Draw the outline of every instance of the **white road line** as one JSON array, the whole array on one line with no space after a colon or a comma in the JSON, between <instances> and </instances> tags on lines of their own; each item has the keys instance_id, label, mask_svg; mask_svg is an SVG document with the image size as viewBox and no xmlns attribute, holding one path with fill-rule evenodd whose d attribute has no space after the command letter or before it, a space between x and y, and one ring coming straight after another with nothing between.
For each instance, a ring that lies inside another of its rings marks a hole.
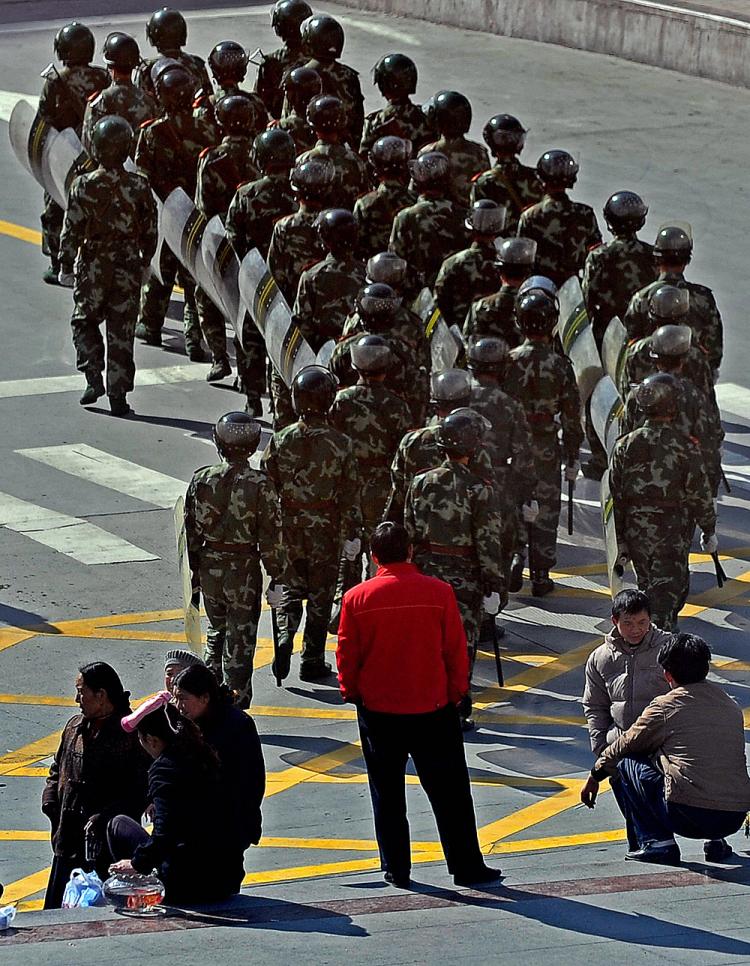
<instances>
[{"instance_id":1,"label":"white road line","mask_svg":"<svg viewBox=\"0 0 750 966\"><path fill-rule=\"evenodd\" d=\"M0 525L28 537L38 543L53 549L84 564L105 564L135 561L158 560L157 556L134 545L84 520L63 514L0 492Z\"/></svg>"},{"instance_id":2,"label":"white road line","mask_svg":"<svg viewBox=\"0 0 750 966\"><path fill-rule=\"evenodd\" d=\"M725 383L719 382L715 388L716 396L721 410L726 411L733 414L750 418L750 390L733 383Z\"/></svg>"},{"instance_id":3,"label":"white road line","mask_svg":"<svg viewBox=\"0 0 750 966\"><path fill-rule=\"evenodd\" d=\"M0 381L0 399L51 394L74 391L81 392L85 381L80 373L75 375L41 377L16 380ZM206 368L196 363L189 364L136 370L135 387L176 384L183 382L204 381Z\"/></svg>"},{"instance_id":4,"label":"white road line","mask_svg":"<svg viewBox=\"0 0 750 966\"><path fill-rule=\"evenodd\" d=\"M164 508L172 508L179 497L185 494L187 482L118 457L85 444L64 445L16 450L22 455L74 476L145 502Z\"/></svg>"},{"instance_id":5,"label":"white road line","mask_svg":"<svg viewBox=\"0 0 750 966\"><path fill-rule=\"evenodd\" d=\"M14 107L18 101L25 100L35 107L38 103L38 95L31 95L10 91L0 90L0 120L8 122Z\"/></svg>"}]
</instances>

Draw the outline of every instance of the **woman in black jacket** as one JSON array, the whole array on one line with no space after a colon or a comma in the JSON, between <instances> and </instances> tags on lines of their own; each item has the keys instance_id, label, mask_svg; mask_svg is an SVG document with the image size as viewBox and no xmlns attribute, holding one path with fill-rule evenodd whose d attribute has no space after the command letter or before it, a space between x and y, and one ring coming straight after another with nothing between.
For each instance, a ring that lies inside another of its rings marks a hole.
<instances>
[{"instance_id":1,"label":"woman in black jacket","mask_svg":"<svg viewBox=\"0 0 750 966\"><path fill-rule=\"evenodd\" d=\"M261 806L265 790L265 766L259 737L254 721L250 716L233 705L231 691L224 685L220 685L214 673L207 666L193 665L180 672L174 680L174 701L181 713L196 723L206 741L216 751L221 767L221 779L230 815L230 824L243 851L260 840L262 827Z\"/></svg>"},{"instance_id":2,"label":"woman in black jacket","mask_svg":"<svg viewBox=\"0 0 750 966\"><path fill-rule=\"evenodd\" d=\"M150 836L138 823L125 816L118 816L109 823L108 835L111 852L117 860L109 871L116 873L149 873L154 870L165 886L165 897L168 902L199 903L222 901L239 892L244 872L241 853L228 830L229 817L222 795L217 757L203 739L197 727L169 703L169 692L161 692L121 722L125 731L137 730L140 743L153 760L148 773L148 796L153 809L153 830Z\"/></svg>"}]
</instances>

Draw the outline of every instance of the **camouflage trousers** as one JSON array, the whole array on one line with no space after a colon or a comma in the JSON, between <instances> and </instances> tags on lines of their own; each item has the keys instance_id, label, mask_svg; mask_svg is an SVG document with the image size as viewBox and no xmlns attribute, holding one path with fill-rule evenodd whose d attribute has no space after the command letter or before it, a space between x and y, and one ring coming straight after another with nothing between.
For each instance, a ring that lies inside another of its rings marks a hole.
<instances>
[{"instance_id":1,"label":"camouflage trousers","mask_svg":"<svg viewBox=\"0 0 750 966\"><path fill-rule=\"evenodd\" d=\"M212 358L214 362L227 359L227 352L225 320L223 312L217 307L205 291L199 286L195 286L195 302L198 315L200 328Z\"/></svg>"},{"instance_id":2,"label":"camouflage trousers","mask_svg":"<svg viewBox=\"0 0 750 966\"><path fill-rule=\"evenodd\" d=\"M534 494L539 506L539 514L533 526L529 556L529 568L531 572L548 571L553 568L556 562L557 532L561 508L561 494L562 476L560 447L556 440L549 444L535 436L533 455L538 482ZM525 542L521 536L521 546Z\"/></svg>"},{"instance_id":3,"label":"camouflage trousers","mask_svg":"<svg viewBox=\"0 0 750 966\"><path fill-rule=\"evenodd\" d=\"M270 382L271 398L274 415L274 428L276 432L295 422L297 418L292 405L291 392L276 369L272 365Z\"/></svg>"},{"instance_id":4,"label":"camouflage trousers","mask_svg":"<svg viewBox=\"0 0 750 966\"><path fill-rule=\"evenodd\" d=\"M370 554L370 535L382 520L390 484L388 465L368 465L359 464L360 478L367 480L367 485L361 490L361 505L363 521L363 531L361 537L361 551L353 562L342 557L340 564L335 597L337 609L344 594L363 580L363 566L366 579L374 575L376 568Z\"/></svg>"},{"instance_id":5,"label":"camouflage trousers","mask_svg":"<svg viewBox=\"0 0 750 966\"><path fill-rule=\"evenodd\" d=\"M76 365L78 370L85 374L89 384L98 381L105 369L105 348L101 330L102 323L106 324L106 389L109 396L124 395L133 390L135 370L133 347L141 273L140 262L129 264L96 257L85 259L79 257L75 272L74 309L71 321L73 341L76 351Z\"/></svg>"},{"instance_id":6,"label":"camouflage trousers","mask_svg":"<svg viewBox=\"0 0 750 966\"><path fill-rule=\"evenodd\" d=\"M52 198L46 191L44 197L44 207L40 218L42 230L42 250L44 254L50 257L51 265L55 271L59 271L59 247L64 219L64 211Z\"/></svg>"},{"instance_id":7,"label":"camouflage trousers","mask_svg":"<svg viewBox=\"0 0 750 966\"><path fill-rule=\"evenodd\" d=\"M209 623L204 659L217 678L238 694L237 704L241 707L248 707L252 699L252 677L262 599L261 574L258 560L254 557L204 551L201 556L199 569L202 595Z\"/></svg>"},{"instance_id":8,"label":"camouflage trousers","mask_svg":"<svg viewBox=\"0 0 750 966\"><path fill-rule=\"evenodd\" d=\"M268 362L264 339L250 317L246 314L243 324L242 333L242 344L235 338L236 363L239 382L239 388L246 396L250 409L256 405L266 390L266 371Z\"/></svg>"},{"instance_id":9,"label":"camouflage trousers","mask_svg":"<svg viewBox=\"0 0 750 966\"><path fill-rule=\"evenodd\" d=\"M195 299L195 283L187 271L182 267L173 253L164 245L162 251L160 263L164 285L153 275L144 284L141 291L140 315L138 321L144 325L149 334L155 335L160 334L166 317L175 281L179 279L184 292L185 301L183 317L186 347L199 346L201 341L201 331Z\"/></svg>"},{"instance_id":10,"label":"camouflage trousers","mask_svg":"<svg viewBox=\"0 0 750 966\"><path fill-rule=\"evenodd\" d=\"M679 510L661 510L639 511L635 509L627 513L624 532L617 534L628 548L639 588L648 594L651 604L652 623L664 630L671 630L676 624L678 614L686 602L689 592L689 552L694 526L692 522L675 520Z\"/></svg>"}]
</instances>

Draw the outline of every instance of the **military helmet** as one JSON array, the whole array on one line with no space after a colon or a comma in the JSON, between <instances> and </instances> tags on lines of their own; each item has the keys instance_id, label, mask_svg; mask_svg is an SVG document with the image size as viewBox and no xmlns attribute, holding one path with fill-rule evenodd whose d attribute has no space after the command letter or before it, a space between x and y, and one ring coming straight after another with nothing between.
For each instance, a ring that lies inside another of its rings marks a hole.
<instances>
[{"instance_id":1,"label":"military helmet","mask_svg":"<svg viewBox=\"0 0 750 966\"><path fill-rule=\"evenodd\" d=\"M412 144L410 140L395 136L389 135L377 139L370 150L370 158L376 170L382 172L391 169L404 169L412 157Z\"/></svg>"},{"instance_id":2,"label":"military helmet","mask_svg":"<svg viewBox=\"0 0 750 966\"><path fill-rule=\"evenodd\" d=\"M470 341L466 349L467 367L473 372L498 372L503 369L507 361L509 353L509 347L504 340L496 337L484 336Z\"/></svg>"},{"instance_id":3,"label":"military helmet","mask_svg":"<svg viewBox=\"0 0 750 966\"><path fill-rule=\"evenodd\" d=\"M239 83L246 77L249 56L244 47L236 41L226 40L217 44L211 51L208 58L208 64L215 79L220 83L234 82Z\"/></svg>"},{"instance_id":4,"label":"military helmet","mask_svg":"<svg viewBox=\"0 0 750 966\"><path fill-rule=\"evenodd\" d=\"M273 165L283 168L291 168L295 165L296 153L296 146L292 137L287 131L280 128L273 128L264 131L255 138L253 149L253 157L257 165L264 171Z\"/></svg>"},{"instance_id":5,"label":"military helmet","mask_svg":"<svg viewBox=\"0 0 750 966\"><path fill-rule=\"evenodd\" d=\"M454 368L432 373L431 379L431 399L441 409L447 408L449 404L462 405L471 398L471 379L467 370Z\"/></svg>"},{"instance_id":6,"label":"military helmet","mask_svg":"<svg viewBox=\"0 0 750 966\"><path fill-rule=\"evenodd\" d=\"M113 168L121 166L132 152L134 135L130 124L123 117L116 115L108 115L99 119L94 125L91 136L91 148L94 159L105 168Z\"/></svg>"},{"instance_id":7,"label":"military helmet","mask_svg":"<svg viewBox=\"0 0 750 966\"><path fill-rule=\"evenodd\" d=\"M153 61L150 68L149 73L152 86L155 91L160 75L173 67L181 70L187 70L184 64L175 58L162 55Z\"/></svg>"},{"instance_id":8,"label":"military helmet","mask_svg":"<svg viewBox=\"0 0 750 966\"><path fill-rule=\"evenodd\" d=\"M255 99L242 92L235 94L225 95L215 102L215 117L225 135L230 134L245 136L251 136L262 124L259 118L258 104Z\"/></svg>"},{"instance_id":9,"label":"military helmet","mask_svg":"<svg viewBox=\"0 0 750 966\"><path fill-rule=\"evenodd\" d=\"M157 75L155 86L157 98L167 112L183 112L191 109L195 93L195 78L186 68L179 64L168 66Z\"/></svg>"},{"instance_id":10,"label":"military helmet","mask_svg":"<svg viewBox=\"0 0 750 966\"><path fill-rule=\"evenodd\" d=\"M140 51L137 41L132 36L120 31L110 32L105 39L102 52L103 60L108 67L132 71L141 63Z\"/></svg>"},{"instance_id":11,"label":"military helmet","mask_svg":"<svg viewBox=\"0 0 750 966\"><path fill-rule=\"evenodd\" d=\"M419 187L427 189L432 185L444 184L450 176L450 162L446 155L437 151L429 151L420 155L408 165L415 184Z\"/></svg>"},{"instance_id":12,"label":"military helmet","mask_svg":"<svg viewBox=\"0 0 750 966\"><path fill-rule=\"evenodd\" d=\"M146 36L151 45L158 50L174 50L183 47L187 40L187 24L182 14L178 11L164 7L152 15L146 27Z\"/></svg>"},{"instance_id":13,"label":"military helmet","mask_svg":"<svg viewBox=\"0 0 750 966\"><path fill-rule=\"evenodd\" d=\"M687 264L690 260L693 248L692 238L689 232L678 226L663 226L658 232L654 246L654 256L661 260L673 261Z\"/></svg>"},{"instance_id":14,"label":"military helmet","mask_svg":"<svg viewBox=\"0 0 750 966\"><path fill-rule=\"evenodd\" d=\"M446 90L438 93L434 98L434 122L438 132L446 137L458 137L467 133L471 125L472 115L472 109L469 100L462 94L456 91Z\"/></svg>"},{"instance_id":15,"label":"military helmet","mask_svg":"<svg viewBox=\"0 0 750 966\"><path fill-rule=\"evenodd\" d=\"M692 330L688 325L680 324L665 324L657 329L651 337L649 354L652 358L667 357L683 357L689 353L692 339Z\"/></svg>"},{"instance_id":16,"label":"military helmet","mask_svg":"<svg viewBox=\"0 0 750 966\"><path fill-rule=\"evenodd\" d=\"M318 158L311 158L305 161L296 163L292 170L290 177L290 183L294 192L307 199L320 201L328 196L335 178L335 167L329 159L322 157Z\"/></svg>"},{"instance_id":17,"label":"military helmet","mask_svg":"<svg viewBox=\"0 0 750 966\"><path fill-rule=\"evenodd\" d=\"M669 284L662 284L651 294L648 304L648 311L649 317L652 321L663 320L681 320L688 314L690 307L690 300L689 291Z\"/></svg>"},{"instance_id":18,"label":"military helmet","mask_svg":"<svg viewBox=\"0 0 750 966\"><path fill-rule=\"evenodd\" d=\"M308 124L317 132L340 132L346 129L347 123L346 109L342 101L337 97L330 95L321 95L312 99L307 108L306 116Z\"/></svg>"},{"instance_id":19,"label":"military helmet","mask_svg":"<svg viewBox=\"0 0 750 966\"><path fill-rule=\"evenodd\" d=\"M519 294L516 300L516 316L519 327L524 335L528 336L539 335L551 335L558 319L558 307L555 300L542 290L531 290L523 294Z\"/></svg>"},{"instance_id":20,"label":"military helmet","mask_svg":"<svg viewBox=\"0 0 750 966\"><path fill-rule=\"evenodd\" d=\"M523 237L496 239L497 263L502 269L521 271L529 271L533 268L536 258L537 244L535 240Z\"/></svg>"},{"instance_id":21,"label":"military helmet","mask_svg":"<svg viewBox=\"0 0 750 966\"><path fill-rule=\"evenodd\" d=\"M221 454L230 454L247 457L256 450L261 438L261 427L259 422L244 412L233 411L222 415L217 422L213 430L213 441Z\"/></svg>"},{"instance_id":22,"label":"military helmet","mask_svg":"<svg viewBox=\"0 0 750 966\"><path fill-rule=\"evenodd\" d=\"M474 202L465 220L465 227L469 230L480 234L498 236L505 226L507 211L506 206L501 206L489 199L482 199Z\"/></svg>"},{"instance_id":23,"label":"military helmet","mask_svg":"<svg viewBox=\"0 0 750 966\"><path fill-rule=\"evenodd\" d=\"M447 455L459 458L473 456L479 447L483 436L483 428L481 423L462 408L457 411L453 411L441 419L437 433L437 444Z\"/></svg>"},{"instance_id":24,"label":"military helmet","mask_svg":"<svg viewBox=\"0 0 750 966\"><path fill-rule=\"evenodd\" d=\"M554 282L546 276L538 275L531 275L521 284L516 295L516 303L524 295L530 292L537 291L541 291L554 301L555 305L559 308L558 289Z\"/></svg>"},{"instance_id":25,"label":"military helmet","mask_svg":"<svg viewBox=\"0 0 750 966\"><path fill-rule=\"evenodd\" d=\"M292 403L295 413L300 416L310 414L325 415L329 410L334 400L338 384L336 379L329 369L319 365L308 365L299 370L292 382L291 389Z\"/></svg>"},{"instance_id":26,"label":"military helmet","mask_svg":"<svg viewBox=\"0 0 750 966\"><path fill-rule=\"evenodd\" d=\"M516 117L508 114L497 114L489 119L483 129L483 137L491 152L501 151L519 154L524 147L527 131Z\"/></svg>"},{"instance_id":27,"label":"military helmet","mask_svg":"<svg viewBox=\"0 0 750 966\"><path fill-rule=\"evenodd\" d=\"M649 376L635 388L635 400L639 409L647 415L668 415L677 411L679 388L679 381L675 376L669 373L657 373Z\"/></svg>"},{"instance_id":28,"label":"military helmet","mask_svg":"<svg viewBox=\"0 0 750 966\"><path fill-rule=\"evenodd\" d=\"M322 84L320 76L315 69L307 67L296 67L285 74L282 80L282 87L293 106L298 110L305 109L312 99L318 97L322 91Z\"/></svg>"},{"instance_id":29,"label":"military helmet","mask_svg":"<svg viewBox=\"0 0 750 966\"><path fill-rule=\"evenodd\" d=\"M312 15L312 9L305 0L277 0L271 11L271 25L277 35L284 41L298 40L300 35L300 27L303 21Z\"/></svg>"},{"instance_id":30,"label":"military helmet","mask_svg":"<svg viewBox=\"0 0 750 966\"><path fill-rule=\"evenodd\" d=\"M569 153L563 150L551 150L544 153L537 162L537 172L543 183L560 187L569 188L575 184L580 166Z\"/></svg>"},{"instance_id":31,"label":"military helmet","mask_svg":"<svg viewBox=\"0 0 750 966\"><path fill-rule=\"evenodd\" d=\"M59 29L54 40L54 53L63 64L85 65L90 63L94 56L95 42L93 34L89 28L80 22L74 21Z\"/></svg>"},{"instance_id":32,"label":"military helmet","mask_svg":"<svg viewBox=\"0 0 750 966\"><path fill-rule=\"evenodd\" d=\"M338 250L342 249L353 250L356 246L358 239L358 225L351 211L340 208L331 208L321 212L317 217L314 223L323 244L329 250Z\"/></svg>"},{"instance_id":33,"label":"military helmet","mask_svg":"<svg viewBox=\"0 0 750 966\"><path fill-rule=\"evenodd\" d=\"M357 306L366 323L377 327L390 324L396 312L401 305L402 299L390 285L379 282L374 282L365 285L359 294L357 300Z\"/></svg>"},{"instance_id":34,"label":"military helmet","mask_svg":"<svg viewBox=\"0 0 750 966\"><path fill-rule=\"evenodd\" d=\"M366 270L366 280L371 283L383 283L399 290L406 280L408 266L406 261L391 251L384 251L373 256L367 261Z\"/></svg>"},{"instance_id":35,"label":"military helmet","mask_svg":"<svg viewBox=\"0 0 750 966\"><path fill-rule=\"evenodd\" d=\"M352 368L360 372L370 374L379 374L384 372L392 365L393 355L389 343L378 334L367 334L358 339L352 346L350 351Z\"/></svg>"},{"instance_id":36,"label":"military helmet","mask_svg":"<svg viewBox=\"0 0 750 966\"><path fill-rule=\"evenodd\" d=\"M313 59L324 61L334 60L340 57L344 46L344 32L340 23L332 17L327 15L313 15L308 17L301 23L300 34L304 47Z\"/></svg>"},{"instance_id":37,"label":"military helmet","mask_svg":"<svg viewBox=\"0 0 750 966\"><path fill-rule=\"evenodd\" d=\"M412 59L402 53L391 53L380 58L374 66L372 72L373 82L384 96L408 96L416 92L418 74L416 65Z\"/></svg>"},{"instance_id":38,"label":"military helmet","mask_svg":"<svg viewBox=\"0 0 750 966\"><path fill-rule=\"evenodd\" d=\"M636 232L644 225L648 211L648 207L639 195L631 191L618 191L609 197L604 206L603 212L606 224L614 234L622 232Z\"/></svg>"}]
</instances>

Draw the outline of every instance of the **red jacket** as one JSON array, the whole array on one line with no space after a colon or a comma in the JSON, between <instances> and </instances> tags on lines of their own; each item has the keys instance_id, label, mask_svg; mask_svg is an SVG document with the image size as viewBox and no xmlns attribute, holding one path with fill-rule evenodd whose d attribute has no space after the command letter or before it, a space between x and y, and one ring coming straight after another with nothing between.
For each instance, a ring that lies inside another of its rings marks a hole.
<instances>
[{"instance_id":1,"label":"red jacket","mask_svg":"<svg viewBox=\"0 0 750 966\"><path fill-rule=\"evenodd\" d=\"M343 598L338 637L337 660L341 690L345 701L361 700L368 710L399 714L427 713L459 701L469 690L469 664L465 633L451 586L442 580L421 574L415 565L408 563L393 563L379 567L374 577L349 590Z\"/></svg>"}]
</instances>

